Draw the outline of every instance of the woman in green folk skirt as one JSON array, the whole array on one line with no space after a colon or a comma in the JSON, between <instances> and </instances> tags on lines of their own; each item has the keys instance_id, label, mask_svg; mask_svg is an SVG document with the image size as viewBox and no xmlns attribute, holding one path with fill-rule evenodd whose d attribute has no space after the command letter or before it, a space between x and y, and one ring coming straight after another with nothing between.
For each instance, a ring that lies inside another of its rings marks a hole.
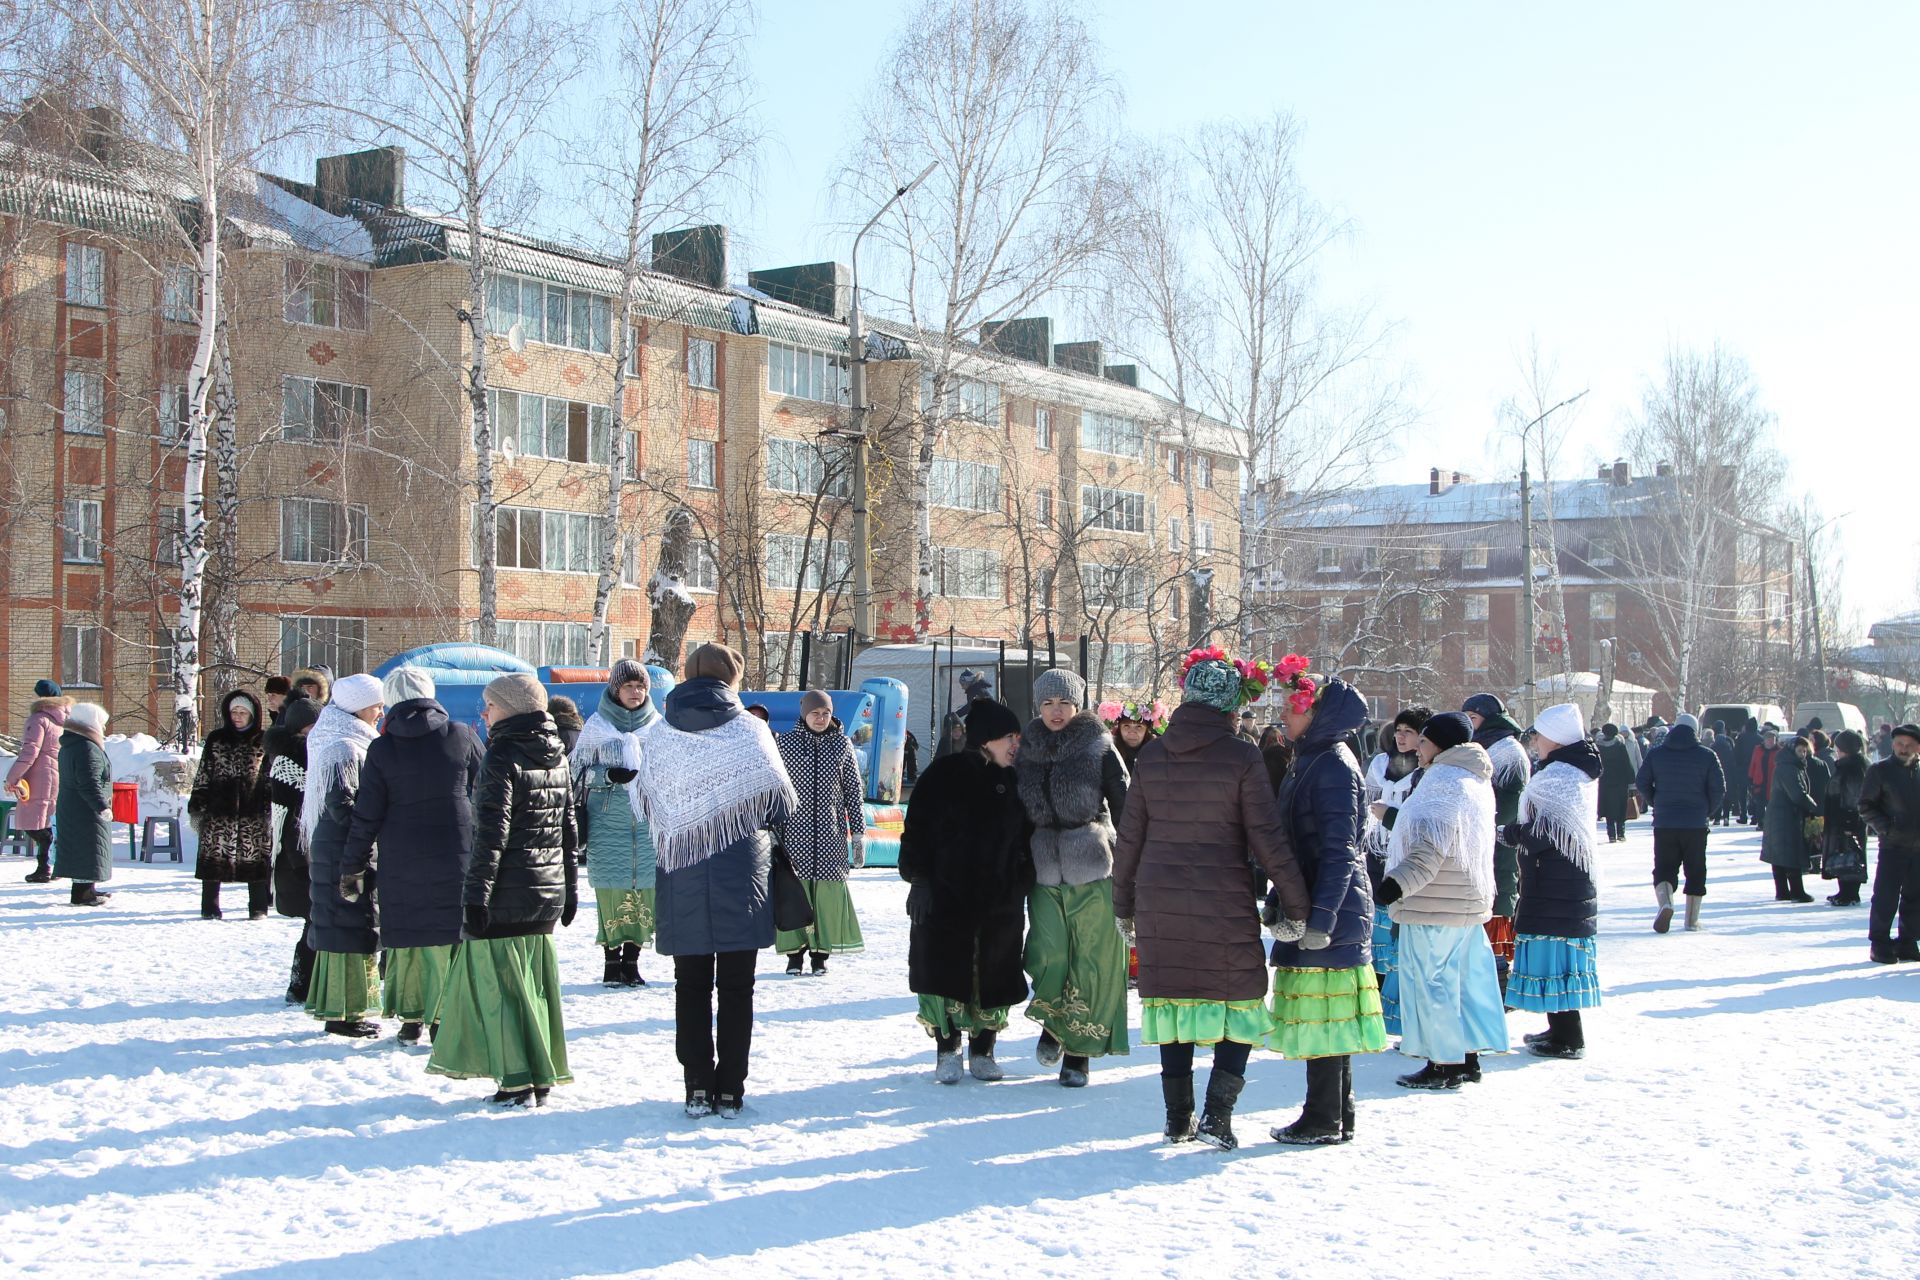
<instances>
[{"instance_id":1,"label":"woman in green folk skirt","mask_svg":"<svg viewBox=\"0 0 1920 1280\"><path fill-rule=\"evenodd\" d=\"M323 1021L327 1033L352 1038L378 1037L379 1026L364 1016L380 1005L375 958L380 942L372 895L353 890L354 879L346 875L346 847L365 757L375 737L384 697L381 681L370 675L358 674L337 681L307 740L308 770L300 823L307 840L310 905L308 941L317 956L305 1006L310 1015Z\"/></svg>"},{"instance_id":2,"label":"woman in green folk skirt","mask_svg":"<svg viewBox=\"0 0 1920 1280\"><path fill-rule=\"evenodd\" d=\"M499 1086L491 1101L504 1106L543 1105L552 1086L572 1082L566 1051L558 967L551 934L555 924L571 925L576 913L576 828L566 756L547 708L547 692L531 675L515 674L498 678L485 689L483 715L490 732L477 795L474 846L463 888L464 928L441 1003L441 1023L427 1071L456 1078L492 1078Z\"/></svg>"},{"instance_id":3,"label":"woman in green folk skirt","mask_svg":"<svg viewBox=\"0 0 1920 1280\"><path fill-rule=\"evenodd\" d=\"M638 731L659 718L652 696L655 676L639 662L623 658L614 664L594 714L587 720L571 754L572 780L590 887L595 895L599 923L596 938L605 955L604 984L609 987L645 987L639 969L639 956L653 938L656 926L656 849L635 785L639 762Z\"/></svg>"},{"instance_id":4,"label":"woman in green folk skirt","mask_svg":"<svg viewBox=\"0 0 1920 1280\"><path fill-rule=\"evenodd\" d=\"M1127 795L1127 771L1102 720L1084 709L1086 681L1070 669L1053 669L1035 678L1032 695L1040 713L1023 733L1017 767L1020 796L1034 827L1031 846L1036 881L1030 896L1025 966L1034 990L1026 1015L1043 1026L1035 1056L1043 1066L1060 1062L1059 1083L1070 1088L1087 1084L1090 1058L1127 1054L1127 944L1115 925L1112 871L1115 822L1120 818Z\"/></svg>"},{"instance_id":5,"label":"woman in green folk skirt","mask_svg":"<svg viewBox=\"0 0 1920 1280\"><path fill-rule=\"evenodd\" d=\"M776 932L775 950L787 957L787 974L801 974L803 958L810 956L812 975L824 976L829 954L860 952L865 944L847 885L851 849L860 849L864 839L863 787L853 748L825 693L811 689L801 696L801 723L774 737L799 799L797 807L781 827L778 837L805 889L814 911L814 924L805 930Z\"/></svg>"}]
</instances>

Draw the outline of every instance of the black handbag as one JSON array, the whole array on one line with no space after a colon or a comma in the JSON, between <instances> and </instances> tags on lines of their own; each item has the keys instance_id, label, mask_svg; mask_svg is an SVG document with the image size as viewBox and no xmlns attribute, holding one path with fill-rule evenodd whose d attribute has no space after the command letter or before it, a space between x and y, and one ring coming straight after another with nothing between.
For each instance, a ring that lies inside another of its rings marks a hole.
<instances>
[{"instance_id":1,"label":"black handbag","mask_svg":"<svg viewBox=\"0 0 1920 1280\"><path fill-rule=\"evenodd\" d=\"M1826 879L1865 881L1867 862L1864 841L1856 832L1840 829L1828 831L1820 875Z\"/></svg>"},{"instance_id":2,"label":"black handbag","mask_svg":"<svg viewBox=\"0 0 1920 1280\"><path fill-rule=\"evenodd\" d=\"M815 921L813 907L784 847L776 844L772 854L770 881L770 892L776 929L785 932L796 932L812 927Z\"/></svg>"}]
</instances>

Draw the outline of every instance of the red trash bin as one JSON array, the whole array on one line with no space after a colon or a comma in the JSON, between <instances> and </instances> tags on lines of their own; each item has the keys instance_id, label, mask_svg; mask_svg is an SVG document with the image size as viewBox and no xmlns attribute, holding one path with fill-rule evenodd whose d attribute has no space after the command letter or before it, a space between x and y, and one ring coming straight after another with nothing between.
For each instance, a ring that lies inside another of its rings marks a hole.
<instances>
[{"instance_id":1,"label":"red trash bin","mask_svg":"<svg viewBox=\"0 0 1920 1280\"><path fill-rule=\"evenodd\" d=\"M113 822L136 826L139 822L139 784L134 782L114 782L112 786L111 814Z\"/></svg>"}]
</instances>

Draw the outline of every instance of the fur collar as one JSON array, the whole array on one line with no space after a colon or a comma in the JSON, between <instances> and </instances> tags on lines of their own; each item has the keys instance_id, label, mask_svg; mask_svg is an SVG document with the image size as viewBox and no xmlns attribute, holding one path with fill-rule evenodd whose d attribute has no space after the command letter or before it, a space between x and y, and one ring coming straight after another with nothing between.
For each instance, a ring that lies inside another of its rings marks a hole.
<instances>
[{"instance_id":1,"label":"fur collar","mask_svg":"<svg viewBox=\"0 0 1920 1280\"><path fill-rule=\"evenodd\" d=\"M1022 733L1022 759L1029 753L1038 753L1055 760L1074 754L1089 752L1099 754L1094 748L1103 740L1110 743L1112 738L1103 723L1090 710L1077 713L1060 731L1049 730L1041 718L1034 718Z\"/></svg>"},{"instance_id":2,"label":"fur collar","mask_svg":"<svg viewBox=\"0 0 1920 1280\"><path fill-rule=\"evenodd\" d=\"M64 721L66 712L73 704L73 698L61 697L35 699L30 705L30 714L46 714L52 717L58 722Z\"/></svg>"}]
</instances>

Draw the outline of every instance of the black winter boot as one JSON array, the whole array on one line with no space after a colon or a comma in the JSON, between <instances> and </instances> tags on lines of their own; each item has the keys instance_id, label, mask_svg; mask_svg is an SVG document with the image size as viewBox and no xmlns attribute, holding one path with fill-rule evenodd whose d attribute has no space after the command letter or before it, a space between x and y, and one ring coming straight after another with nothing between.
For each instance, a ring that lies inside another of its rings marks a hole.
<instances>
[{"instance_id":1,"label":"black winter boot","mask_svg":"<svg viewBox=\"0 0 1920 1280\"><path fill-rule=\"evenodd\" d=\"M1460 1079L1462 1084L1479 1083L1482 1079L1482 1071L1479 1058L1477 1053L1468 1053L1465 1057L1465 1062L1459 1068Z\"/></svg>"},{"instance_id":2,"label":"black winter boot","mask_svg":"<svg viewBox=\"0 0 1920 1280\"><path fill-rule=\"evenodd\" d=\"M798 976L802 975L805 955L804 951L797 951L787 956L786 972L787 976Z\"/></svg>"},{"instance_id":3,"label":"black winter boot","mask_svg":"<svg viewBox=\"0 0 1920 1280\"><path fill-rule=\"evenodd\" d=\"M1184 1143L1195 1139L1197 1122L1194 1112L1194 1082L1191 1074L1176 1076L1160 1076L1166 1111L1164 1138L1171 1143Z\"/></svg>"},{"instance_id":4,"label":"black winter boot","mask_svg":"<svg viewBox=\"0 0 1920 1280\"><path fill-rule=\"evenodd\" d=\"M622 948L618 945L603 948L604 963L603 976L603 985L607 987L617 987L624 984Z\"/></svg>"},{"instance_id":5,"label":"black winter boot","mask_svg":"<svg viewBox=\"0 0 1920 1280\"><path fill-rule=\"evenodd\" d=\"M1313 1058L1306 1061L1307 1089L1301 1116L1291 1125L1270 1130L1270 1135L1275 1141L1292 1145L1332 1145L1346 1141L1343 1089L1344 1085L1343 1058Z\"/></svg>"},{"instance_id":6,"label":"black winter boot","mask_svg":"<svg viewBox=\"0 0 1920 1280\"><path fill-rule=\"evenodd\" d=\"M1354 1134L1356 1112L1352 1084L1352 1061L1350 1056L1343 1056L1340 1060L1342 1064L1341 1092L1342 1096L1342 1128L1343 1140L1351 1140Z\"/></svg>"},{"instance_id":7,"label":"black winter boot","mask_svg":"<svg viewBox=\"0 0 1920 1280\"><path fill-rule=\"evenodd\" d=\"M1457 1090L1462 1082L1464 1067L1458 1064L1445 1065L1431 1062L1416 1072L1396 1078L1396 1083L1405 1088L1430 1091L1444 1091Z\"/></svg>"},{"instance_id":8,"label":"black winter boot","mask_svg":"<svg viewBox=\"0 0 1920 1280\"><path fill-rule=\"evenodd\" d=\"M642 950L638 944L628 942L621 945L622 981L627 987L643 987L647 985L639 970L639 958Z\"/></svg>"},{"instance_id":9,"label":"black winter boot","mask_svg":"<svg viewBox=\"0 0 1920 1280\"><path fill-rule=\"evenodd\" d=\"M828 953L815 951L809 954L811 976L824 976L827 972Z\"/></svg>"},{"instance_id":10,"label":"black winter boot","mask_svg":"<svg viewBox=\"0 0 1920 1280\"><path fill-rule=\"evenodd\" d=\"M998 1034L991 1030L970 1033L967 1044L968 1072L977 1080L985 1082L996 1082L1004 1079L1004 1074L994 1057Z\"/></svg>"},{"instance_id":11,"label":"black winter boot","mask_svg":"<svg viewBox=\"0 0 1920 1280\"><path fill-rule=\"evenodd\" d=\"M39 845L35 840L36 852L36 865L35 870L31 872L24 878L26 883L49 883L54 878L51 874L49 852L47 848Z\"/></svg>"},{"instance_id":12,"label":"black winter boot","mask_svg":"<svg viewBox=\"0 0 1920 1280\"><path fill-rule=\"evenodd\" d=\"M1231 1125L1234 1109L1245 1083L1244 1076L1214 1069L1210 1073L1205 1095L1204 1112L1198 1126L1197 1140L1222 1150L1235 1150L1238 1142Z\"/></svg>"},{"instance_id":13,"label":"black winter boot","mask_svg":"<svg viewBox=\"0 0 1920 1280\"><path fill-rule=\"evenodd\" d=\"M70 892L70 905L87 906L102 905L111 898L112 894L98 892L96 884L88 882L77 882L72 885Z\"/></svg>"}]
</instances>

